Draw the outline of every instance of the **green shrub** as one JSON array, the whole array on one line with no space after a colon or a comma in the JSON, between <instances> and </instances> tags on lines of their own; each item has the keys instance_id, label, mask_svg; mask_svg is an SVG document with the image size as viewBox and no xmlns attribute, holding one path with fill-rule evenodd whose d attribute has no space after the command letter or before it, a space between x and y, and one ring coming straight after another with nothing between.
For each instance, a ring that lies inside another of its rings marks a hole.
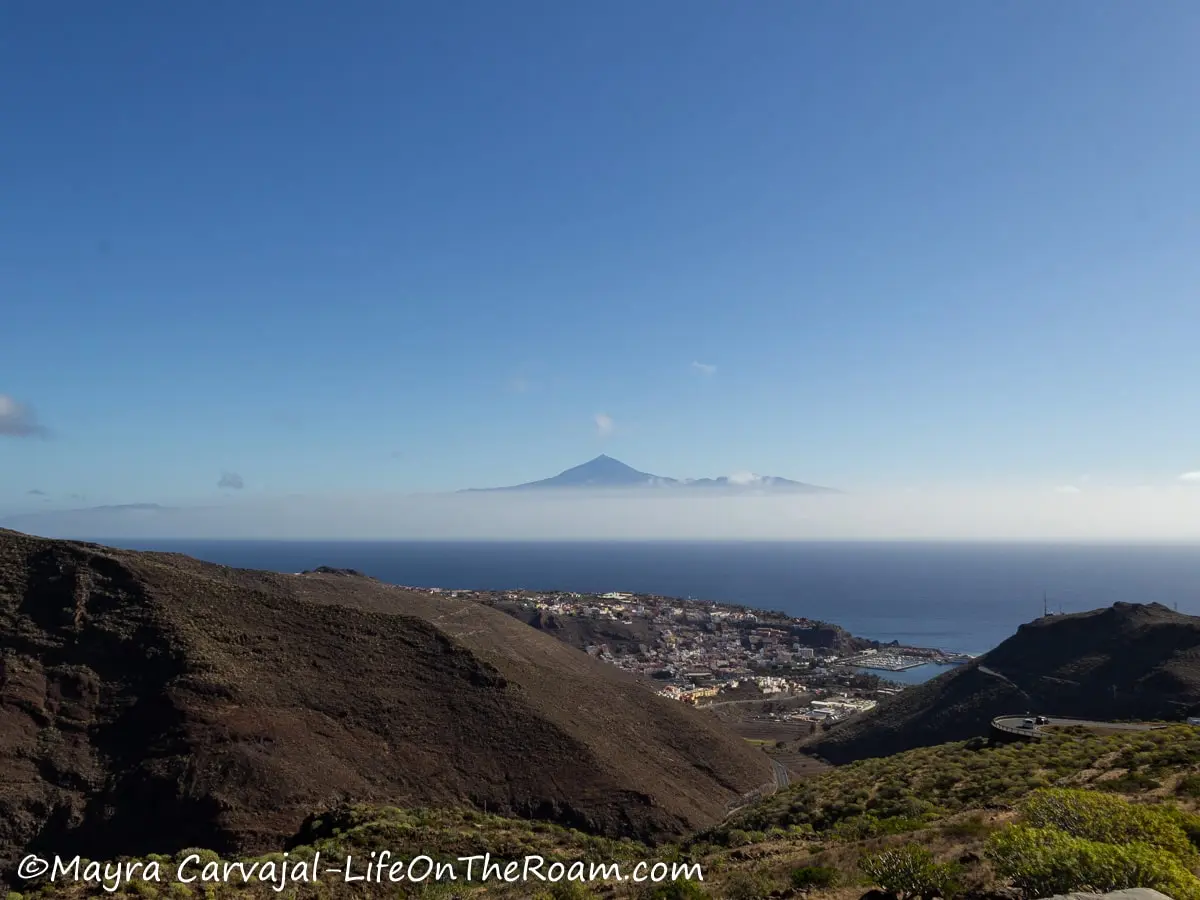
<instances>
[{"instance_id":1,"label":"green shrub","mask_svg":"<svg viewBox=\"0 0 1200 900\"><path fill-rule=\"evenodd\" d=\"M1197 859L1196 850L1176 815L1166 807L1135 804L1117 796L1090 791L1066 789L1047 789L1033 792L1020 806L1025 823L1036 829L1054 828L1072 836L1095 842L1110 844L1143 843L1161 848L1184 861L1192 862Z\"/></svg>"},{"instance_id":2,"label":"green shrub","mask_svg":"<svg viewBox=\"0 0 1200 900\"><path fill-rule=\"evenodd\" d=\"M1164 815L1168 816L1178 824L1183 831L1194 848L1200 848L1200 814L1189 812L1174 806L1161 806Z\"/></svg>"},{"instance_id":3,"label":"green shrub","mask_svg":"<svg viewBox=\"0 0 1200 900\"><path fill-rule=\"evenodd\" d=\"M770 893L770 888L762 877L745 871L735 871L724 883L724 895L727 900L761 900Z\"/></svg>"},{"instance_id":4,"label":"green shrub","mask_svg":"<svg viewBox=\"0 0 1200 900\"><path fill-rule=\"evenodd\" d=\"M959 889L958 878L959 870L956 865L936 862L930 852L925 848L915 844L907 844L863 859L860 865L864 873L877 885L885 891L905 900L913 898L949 897Z\"/></svg>"},{"instance_id":5,"label":"green shrub","mask_svg":"<svg viewBox=\"0 0 1200 900\"><path fill-rule=\"evenodd\" d=\"M840 874L837 869L829 866L809 865L792 870L790 877L790 882L793 887L801 890L827 888L835 886L839 879Z\"/></svg>"},{"instance_id":6,"label":"green shrub","mask_svg":"<svg viewBox=\"0 0 1200 900\"><path fill-rule=\"evenodd\" d=\"M175 861L181 863L189 856L194 855L198 856L198 862L192 861L197 865L202 867L205 863L220 861L219 855L213 851L202 848L187 848L177 852L174 857Z\"/></svg>"},{"instance_id":7,"label":"green shrub","mask_svg":"<svg viewBox=\"0 0 1200 900\"><path fill-rule=\"evenodd\" d=\"M1139 842L1133 842L1117 845L1084 839L1054 828L1041 828L1015 824L992 835L987 844L986 853L998 873L1029 897L1042 897L1082 890L1104 892L1133 887L1157 888L1177 900L1200 900L1200 882L1177 858L1162 848Z\"/></svg>"},{"instance_id":8,"label":"green shrub","mask_svg":"<svg viewBox=\"0 0 1200 900\"><path fill-rule=\"evenodd\" d=\"M1098 783L1095 787L1105 791L1120 793L1143 793L1161 787L1161 783L1142 772L1133 771L1112 779L1107 779Z\"/></svg>"},{"instance_id":9,"label":"green shrub","mask_svg":"<svg viewBox=\"0 0 1200 900\"><path fill-rule=\"evenodd\" d=\"M836 840L857 841L879 836L905 833L917 830L928 824L928 817L891 816L881 819L869 813L857 817L840 821L833 827L831 834Z\"/></svg>"},{"instance_id":10,"label":"green shrub","mask_svg":"<svg viewBox=\"0 0 1200 900\"><path fill-rule=\"evenodd\" d=\"M1200 774L1190 774L1183 777L1176 786L1176 793L1182 796L1193 797L1200 797Z\"/></svg>"}]
</instances>

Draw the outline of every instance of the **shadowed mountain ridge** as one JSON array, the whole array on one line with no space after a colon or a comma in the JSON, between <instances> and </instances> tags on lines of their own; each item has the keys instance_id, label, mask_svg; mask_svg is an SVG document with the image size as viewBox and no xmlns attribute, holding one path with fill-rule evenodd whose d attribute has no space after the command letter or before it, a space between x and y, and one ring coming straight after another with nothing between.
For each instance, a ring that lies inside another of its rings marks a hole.
<instances>
[{"instance_id":1,"label":"shadowed mountain ridge","mask_svg":"<svg viewBox=\"0 0 1200 900\"><path fill-rule=\"evenodd\" d=\"M1019 627L1016 633L985 655L912 689L810 741L807 749L837 764L985 734L995 716L1030 713L1104 721L1178 719L1200 712L1200 617L1178 613L1159 603L1139 604L1119 602L1107 608L1073 614L1045 616Z\"/></svg>"}]
</instances>

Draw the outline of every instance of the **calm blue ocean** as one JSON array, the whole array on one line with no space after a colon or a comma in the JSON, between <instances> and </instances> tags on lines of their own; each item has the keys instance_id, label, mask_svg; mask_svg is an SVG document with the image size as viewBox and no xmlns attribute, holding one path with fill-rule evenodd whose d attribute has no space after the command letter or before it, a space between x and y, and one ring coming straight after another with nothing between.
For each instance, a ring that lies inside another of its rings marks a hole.
<instances>
[{"instance_id":1,"label":"calm blue ocean","mask_svg":"<svg viewBox=\"0 0 1200 900\"><path fill-rule=\"evenodd\" d=\"M402 585L474 589L554 589L585 592L630 591L731 602L830 621L864 637L981 654L1012 634L1018 625L1041 615L1043 591L1049 596L1052 610L1080 611L1123 601L1161 603L1200 615L1200 546L1139 546L813 543L617 543L353 542L177 541L120 541L125 547L173 551L232 566L293 572L324 565L357 569L385 581Z\"/></svg>"}]
</instances>

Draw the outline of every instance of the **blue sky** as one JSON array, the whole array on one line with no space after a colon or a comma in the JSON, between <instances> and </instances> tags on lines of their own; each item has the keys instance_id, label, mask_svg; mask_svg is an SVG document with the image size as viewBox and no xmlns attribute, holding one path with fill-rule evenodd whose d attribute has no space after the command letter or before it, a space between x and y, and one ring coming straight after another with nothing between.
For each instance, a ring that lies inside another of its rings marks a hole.
<instances>
[{"instance_id":1,"label":"blue sky","mask_svg":"<svg viewBox=\"0 0 1200 900\"><path fill-rule=\"evenodd\" d=\"M604 452L651 472L688 478L749 470L856 490L917 485L1168 483L1199 467L1200 117L1196 117L1200 4L1177 2L936 3L504 2L44 2L13 0L0 11L0 477L0 512L84 504L193 501L300 493L434 491L539 479ZM216 487L225 472L241 478L241 492Z\"/></svg>"}]
</instances>

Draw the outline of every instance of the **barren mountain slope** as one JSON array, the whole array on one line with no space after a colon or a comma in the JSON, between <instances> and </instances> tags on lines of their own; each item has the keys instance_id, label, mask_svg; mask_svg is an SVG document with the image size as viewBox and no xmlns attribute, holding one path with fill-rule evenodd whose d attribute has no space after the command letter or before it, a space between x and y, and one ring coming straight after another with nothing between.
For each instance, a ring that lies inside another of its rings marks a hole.
<instances>
[{"instance_id":1,"label":"barren mountain slope","mask_svg":"<svg viewBox=\"0 0 1200 900\"><path fill-rule=\"evenodd\" d=\"M493 811L553 819L611 835L656 837L714 821L730 798L771 779L768 761L703 713L657 697L643 683L495 610L443 597L414 594L358 576L331 574L287 575L231 569L172 554L139 553L0 532L0 865L8 865L24 847L83 853L95 858L196 844L238 851L276 848L313 809L341 798L412 806L469 803Z\"/></svg>"}]
</instances>

